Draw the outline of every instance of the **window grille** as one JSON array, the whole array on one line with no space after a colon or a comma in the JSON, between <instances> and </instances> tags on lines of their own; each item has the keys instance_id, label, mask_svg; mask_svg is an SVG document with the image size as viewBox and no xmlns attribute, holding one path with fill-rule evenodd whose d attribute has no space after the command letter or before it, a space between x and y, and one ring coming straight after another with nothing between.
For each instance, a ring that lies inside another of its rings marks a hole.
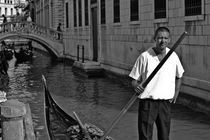
<instances>
[{"instance_id":1,"label":"window grille","mask_svg":"<svg viewBox=\"0 0 210 140\"><path fill-rule=\"evenodd\" d=\"M120 22L120 1L118 0L114 0L114 5L113 3L114 7L114 23Z\"/></svg>"},{"instance_id":2,"label":"window grille","mask_svg":"<svg viewBox=\"0 0 210 140\"><path fill-rule=\"evenodd\" d=\"M78 0L78 10L79 14L78 12L79 16L79 26L82 26L82 4L81 0Z\"/></svg>"},{"instance_id":3,"label":"window grille","mask_svg":"<svg viewBox=\"0 0 210 140\"><path fill-rule=\"evenodd\" d=\"M105 11L106 13L105 6L105 0L101 0L101 24L105 24L106 22L106 14Z\"/></svg>"},{"instance_id":4,"label":"window grille","mask_svg":"<svg viewBox=\"0 0 210 140\"><path fill-rule=\"evenodd\" d=\"M89 17L88 4L88 0L85 0L85 24L86 26L89 25Z\"/></svg>"},{"instance_id":5,"label":"window grille","mask_svg":"<svg viewBox=\"0 0 210 140\"><path fill-rule=\"evenodd\" d=\"M76 0L74 0L73 3L74 17L74 27L78 26L77 25L77 11L76 4Z\"/></svg>"},{"instance_id":6,"label":"window grille","mask_svg":"<svg viewBox=\"0 0 210 140\"><path fill-rule=\"evenodd\" d=\"M131 12L130 19L132 21L138 21L139 19L139 0L131 0L130 3L130 14Z\"/></svg>"},{"instance_id":7,"label":"window grille","mask_svg":"<svg viewBox=\"0 0 210 140\"><path fill-rule=\"evenodd\" d=\"M93 4L97 3L97 0L91 0L91 4Z\"/></svg>"},{"instance_id":8,"label":"window grille","mask_svg":"<svg viewBox=\"0 0 210 140\"><path fill-rule=\"evenodd\" d=\"M202 14L202 9L201 0L185 0L185 16L189 16L200 15Z\"/></svg>"},{"instance_id":9,"label":"window grille","mask_svg":"<svg viewBox=\"0 0 210 140\"><path fill-rule=\"evenodd\" d=\"M68 1L66 4L66 28L69 28L69 19L68 6Z\"/></svg>"},{"instance_id":10,"label":"window grille","mask_svg":"<svg viewBox=\"0 0 210 140\"><path fill-rule=\"evenodd\" d=\"M155 7L154 10L155 8L155 19L167 18L166 17L166 0L154 0L155 5L154 3Z\"/></svg>"}]
</instances>

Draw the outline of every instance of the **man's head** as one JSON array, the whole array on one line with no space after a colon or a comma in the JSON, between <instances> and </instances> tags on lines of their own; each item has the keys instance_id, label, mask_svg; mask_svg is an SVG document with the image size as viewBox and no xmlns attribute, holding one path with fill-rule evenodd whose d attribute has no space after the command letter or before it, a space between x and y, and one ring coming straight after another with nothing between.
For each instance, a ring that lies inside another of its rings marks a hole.
<instances>
[{"instance_id":1,"label":"man's head","mask_svg":"<svg viewBox=\"0 0 210 140\"><path fill-rule=\"evenodd\" d=\"M156 43L156 49L159 53L164 52L165 52L166 48L170 42L170 30L166 27L159 27L155 32L154 39Z\"/></svg>"}]
</instances>

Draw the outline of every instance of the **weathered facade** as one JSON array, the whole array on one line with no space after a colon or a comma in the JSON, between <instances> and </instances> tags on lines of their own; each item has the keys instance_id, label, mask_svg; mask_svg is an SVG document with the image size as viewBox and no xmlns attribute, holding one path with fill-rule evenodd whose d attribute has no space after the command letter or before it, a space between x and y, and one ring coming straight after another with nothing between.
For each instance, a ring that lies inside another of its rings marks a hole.
<instances>
[{"instance_id":1,"label":"weathered facade","mask_svg":"<svg viewBox=\"0 0 210 140\"><path fill-rule=\"evenodd\" d=\"M6 16L8 21L10 21L11 18L15 15L16 15L17 12L22 13L22 8L24 8L25 4L25 0L0 0L0 25L3 21L3 19L2 15L5 15ZM21 6L23 7L20 7Z\"/></svg>"},{"instance_id":2,"label":"weathered facade","mask_svg":"<svg viewBox=\"0 0 210 140\"><path fill-rule=\"evenodd\" d=\"M184 39L176 51L179 55L185 69L185 73L181 91L209 100L210 100L210 28L210 2L203 0L119 0L64 0L62 4L57 1L59 0L49 0L49 4L53 8L47 17L45 16L39 22L44 21L48 18L53 18L50 20L50 27L54 28L58 22L62 22L64 34L64 52L67 58L76 60L77 54L77 46L84 46L85 50L85 59L100 62L102 67L106 70L124 75L128 75L138 55L145 50L153 45L153 35L156 28L160 26L167 26L171 31L172 41L172 45L185 30L188 32L188 36ZM37 5L41 3L38 0ZM42 10L46 10L43 6ZM58 15L62 13L64 15Z\"/></svg>"},{"instance_id":3,"label":"weathered facade","mask_svg":"<svg viewBox=\"0 0 210 140\"><path fill-rule=\"evenodd\" d=\"M56 29L59 23L62 23L63 25L64 17L64 2L61 0L35 0L33 1L36 12L36 23L41 25L55 29Z\"/></svg>"}]
</instances>

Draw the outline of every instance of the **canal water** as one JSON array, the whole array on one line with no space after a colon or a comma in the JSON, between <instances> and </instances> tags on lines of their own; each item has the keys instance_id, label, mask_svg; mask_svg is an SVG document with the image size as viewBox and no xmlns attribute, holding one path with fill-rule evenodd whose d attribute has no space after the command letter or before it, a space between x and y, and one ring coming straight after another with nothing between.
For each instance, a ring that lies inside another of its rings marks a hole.
<instances>
[{"instance_id":1,"label":"canal water","mask_svg":"<svg viewBox=\"0 0 210 140\"><path fill-rule=\"evenodd\" d=\"M43 104L43 99L44 95L41 75L45 75L49 89L57 103L67 112L71 115L74 110L77 113L83 123L89 123L99 126L102 130L106 130L110 125L114 118L120 111L128 101L133 94L133 90L125 86L116 80L112 80L108 78L87 78L80 73L73 69L71 64L55 62L48 56L41 53L36 52L33 61L20 64L16 64L14 59L10 61L9 73L10 81L9 86L5 89L8 99L17 99L25 103L29 103L31 108L33 123L36 134L38 140L46 140L46 129L44 121ZM200 112L195 112L184 106L183 107L180 102L172 106L171 136L172 140L180 139L181 140L210 140L210 117ZM110 134L116 140L138 140L137 125L137 112L138 104L136 101L134 104L120 121L113 129ZM156 129L154 129L154 136L156 133ZM155 136L154 140L158 138Z\"/></svg>"}]
</instances>

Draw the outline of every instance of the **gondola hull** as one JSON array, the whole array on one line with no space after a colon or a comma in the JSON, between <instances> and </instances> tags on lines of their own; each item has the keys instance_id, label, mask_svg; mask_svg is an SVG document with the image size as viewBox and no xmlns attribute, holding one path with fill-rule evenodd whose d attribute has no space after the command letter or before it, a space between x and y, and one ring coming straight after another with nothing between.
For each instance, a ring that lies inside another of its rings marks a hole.
<instances>
[{"instance_id":1,"label":"gondola hull","mask_svg":"<svg viewBox=\"0 0 210 140\"><path fill-rule=\"evenodd\" d=\"M45 117L46 124L48 132L48 134L51 140L64 139L69 139L70 136L69 135L67 131L69 127L73 126L74 125L78 125L78 122L64 111L61 108L54 100L51 95L47 87L45 79L44 81L43 79L44 83L44 88L45 92L44 99Z\"/></svg>"},{"instance_id":2,"label":"gondola hull","mask_svg":"<svg viewBox=\"0 0 210 140\"><path fill-rule=\"evenodd\" d=\"M92 124L87 124L87 122L84 126L79 119L75 112L73 112L75 119L65 112L55 101L51 95L49 91L47 86L45 77L43 75L42 77L44 85L44 102L45 120L48 131L47 131L49 136L51 140L61 140L59 139L66 140L68 139L73 140L99 140L104 134L104 132L96 126ZM103 140L113 140L113 138L109 137L107 137Z\"/></svg>"}]
</instances>

